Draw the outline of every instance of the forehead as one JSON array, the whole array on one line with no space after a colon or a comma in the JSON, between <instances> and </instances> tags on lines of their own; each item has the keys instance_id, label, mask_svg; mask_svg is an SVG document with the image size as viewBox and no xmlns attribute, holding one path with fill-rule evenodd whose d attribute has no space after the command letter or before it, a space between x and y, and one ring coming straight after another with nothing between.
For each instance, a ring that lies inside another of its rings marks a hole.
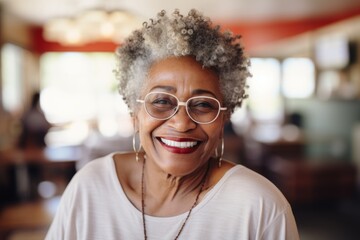
<instances>
[{"instance_id":1,"label":"forehead","mask_svg":"<svg viewBox=\"0 0 360 240\"><path fill-rule=\"evenodd\" d=\"M146 91L149 91L160 86L168 91L175 93L180 93L190 91L190 92L202 90L209 91L219 97L220 91L218 75L212 70L205 68L192 57L186 56L188 57L173 57L161 60L155 63L150 67L147 78L145 82L145 87Z\"/></svg>"}]
</instances>

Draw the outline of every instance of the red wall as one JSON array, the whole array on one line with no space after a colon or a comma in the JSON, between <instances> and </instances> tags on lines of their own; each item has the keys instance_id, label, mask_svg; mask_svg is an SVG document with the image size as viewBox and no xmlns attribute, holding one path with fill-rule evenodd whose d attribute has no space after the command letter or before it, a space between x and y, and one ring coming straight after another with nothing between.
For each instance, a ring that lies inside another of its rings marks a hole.
<instances>
[{"instance_id":1,"label":"red wall","mask_svg":"<svg viewBox=\"0 0 360 240\"><path fill-rule=\"evenodd\" d=\"M360 8L358 9L354 9L348 12L324 18L316 18L299 20L285 21L256 22L242 23L225 23L221 24L223 29L228 29L235 33L243 36L243 41L246 47L247 51L251 52L251 49L278 40L293 36L322 27L353 16L360 15ZM101 51L112 52L116 49L116 44L109 42L100 42L88 44L81 46L63 46L57 43L52 42L48 42L42 37L43 33L43 29L40 27L32 27L33 39L33 50L36 52L41 53L53 51L59 52L60 51L80 51L84 52L93 51Z\"/></svg>"},{"instance_id":2,"label":"red wall","mask_svg":"<svg viewBox=\"0 0 360 240\"><path fill-rule=\"evenodd\" d=\"M33 38L33 50L38 53L51 52L77 51L78 52L114 52L114 49L115 51L117 45L111 42L97 42L79 46L65 46L58 44L60 43L46 41L43 37L43 29L40 27L34 27L32 28Z\"/></svg>"},{"instance_id":3,"label":"red wall","mask_svg":"<svg viewBox=\"0 0 360 240\"><path fill-rule=\"evenodd\" d=\"M282 39L294 36L310 31L315 30L320 28L354 16L360 16L360 8L354 9L348 12L324 18L317 18L297 20L287 21L277 21L265 22L251 23L229 24L224 24L222 25L224 29L229 29L235 33L242 35L242 39L247 49L251 51L251 49L256 47L276 41Z\"/></svg>"}]
</instances>

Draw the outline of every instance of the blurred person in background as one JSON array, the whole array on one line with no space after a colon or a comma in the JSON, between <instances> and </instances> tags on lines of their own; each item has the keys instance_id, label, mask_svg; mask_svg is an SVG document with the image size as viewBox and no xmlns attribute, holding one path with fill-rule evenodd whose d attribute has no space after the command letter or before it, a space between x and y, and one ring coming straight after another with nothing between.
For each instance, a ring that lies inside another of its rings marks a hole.
<instances>
[{"instance_id":1,"label":"blurred person in background","mask_svg":"<svg viewBox=\"0 0 360 240\"><path fill-rule=\"evenodd\" d=\"M133 142L134 152L126 153L114 153L90 162L75 175L63 195L56 215L48 232L46 239L222 239L299 239L296 223L289 203L275 186L260 175L245 167L223 159L224 145L224 128L235 108L240 107L245 96L246 79L251 75L248 70L249 62L238 39L229 32L222 32L197 10L191 10L185 17L176 10L172 15L162 11L155 18L144 24L142 29L136 30L117 50L118 64L115 72L119 81L120 92L128 106L134 121L135 132Z\"/></svg>"},{"instance_id":2,"label":"blurred person in background","mask_svg":"<svg viewBox=\"0 0 360 240\"><path fill-rule=\"evenodd\" d=\"M22 149L29 148L44 148L46 145L45 141L45 137L48 131L51 126L47 120L40 106L40 92L36 92L32 95L30 108L25 112L21 119L21 132L18 143L18 147Z\"/></svg>"}]
</instances>

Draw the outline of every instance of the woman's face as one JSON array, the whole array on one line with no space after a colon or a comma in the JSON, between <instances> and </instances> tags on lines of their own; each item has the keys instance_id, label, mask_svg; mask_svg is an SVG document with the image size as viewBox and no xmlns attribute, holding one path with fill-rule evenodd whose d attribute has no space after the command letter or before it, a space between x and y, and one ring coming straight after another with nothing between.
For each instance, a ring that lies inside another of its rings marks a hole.
<instances>
[{"instance_id":1,"label":"woman's face","mask_svg":"<svg viewBox=\"0 0 360 240\"><path fill-rule=\"evenodd\" d=\"M225 113L222 111L216 120L209 124L199 124L193 121L188 115L184 106L180 106L178 111L172 118L165 120L158 120L151 117L147 114L143 105L140 104L136 116L136 124L139 131L141 143L147 155L147 159L152 161L164 172L176 176L183 176L189 174L204 164L213 155L222 136L225 119ZM172 57L156 63L150 68L140 99L144 99L145 95L150 92L165 92L175 95L180 101L185 102L190 98L196 96L207 96L217 98L222 105L222 96L220 90L218 77L213 71L204 68L191 57ZM188 145L186 148L179 146L181 145ZM196 143L195 147L188 146Z\"/></svg>"}]
</instances>

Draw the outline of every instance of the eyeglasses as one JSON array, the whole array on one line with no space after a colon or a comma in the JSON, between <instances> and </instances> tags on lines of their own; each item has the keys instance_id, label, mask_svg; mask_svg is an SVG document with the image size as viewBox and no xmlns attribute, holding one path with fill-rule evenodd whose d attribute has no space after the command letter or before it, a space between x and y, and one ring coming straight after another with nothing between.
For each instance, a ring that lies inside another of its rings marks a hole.
<instances>
[{"instance_id":1,"label":"eyeglasses","mask_svg":"<svg viewBox=\"0 0 360 240\"><path fill-rule=\"evenodd\" d=\"M206 96L197 96L189 98L186 102L182 102L175 96L171 94L162 92L150 92L145 96L144 100L137 99L137 102L144 104L145 109L149 116L159 120L165 120L169 119L175 115L178 111L180 106L185 106L188 116L195 122L201 124L207 124L211 123L215 121L219 115L221 111L227 110L227 107L221 107L220 102L216 99L212 97Z\"/></svg>"}]
</instances>

